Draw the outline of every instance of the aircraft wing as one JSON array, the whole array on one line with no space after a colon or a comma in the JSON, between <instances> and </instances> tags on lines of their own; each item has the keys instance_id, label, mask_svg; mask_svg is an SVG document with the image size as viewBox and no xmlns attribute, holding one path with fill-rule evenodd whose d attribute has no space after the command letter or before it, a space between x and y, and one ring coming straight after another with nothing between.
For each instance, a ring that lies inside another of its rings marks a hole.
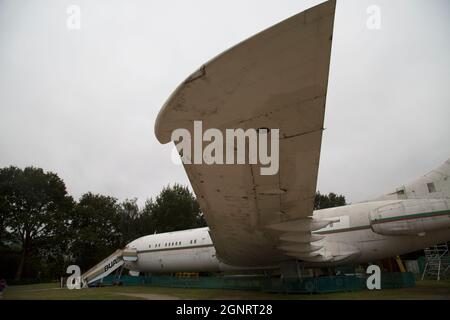
<instances>
[{"instance_id":1,"label":"aircraft wing","mask_svg":"<svg viewBox=\"0 0 450 320\"><path fill-rule=\"evenodd\" d=\"M314 220L312 216L321 145L334 20L335 1L328 1L294 16L258 34L226 51L205 64L184 81L175 91L160 111L155 126L155 133L161 143L171 142L171 134L174 129L184 128L193 133L193 121L202 121L204 131L209 128L216 128L222 131L232 128L262 128L279 129L279 172L274 175L260 175L260 165L183 164L206 219L218 256L223 262L234 265L263 266L282 261L292 256L301 259L314 259L310 252L317 249L311 243L318 238L310 233L325 226L328 222Z\"/></svg>"}]
</instances>

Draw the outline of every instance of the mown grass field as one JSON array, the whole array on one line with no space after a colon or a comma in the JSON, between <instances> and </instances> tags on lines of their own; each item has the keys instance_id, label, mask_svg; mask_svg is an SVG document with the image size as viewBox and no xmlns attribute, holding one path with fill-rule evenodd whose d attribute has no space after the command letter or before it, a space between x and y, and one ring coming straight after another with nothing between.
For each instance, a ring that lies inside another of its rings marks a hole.
<instances>
[{"instance_id":1,"label":"mown grass field","mask_svg":"<svg viewBox=\"0 0 450 320\"><path fill-rule=\"evenodd\" d=\"M366 290L362 291L341 293L317 294L310 295L308 294L276 294L253 291L225 290L217 289L196 289L168 288L137 286L119 286L111 287L91 288L79 290L70 290L66 288L59 288L59 283L51 283L17 286L11 286L7 288L0 299L10 300L25 299L64 300L123 300L127 299L138 300L142 299L147 300L152 299L251 299L262 300L283 299L316 300L341 299L345 300L349 299L353 300L362 299L429 299L450 300L450 280L441 281L423 280L425 281L417 281L415 288L393 289L388 289L373 291Z\"/></svg>"}]
</instances>

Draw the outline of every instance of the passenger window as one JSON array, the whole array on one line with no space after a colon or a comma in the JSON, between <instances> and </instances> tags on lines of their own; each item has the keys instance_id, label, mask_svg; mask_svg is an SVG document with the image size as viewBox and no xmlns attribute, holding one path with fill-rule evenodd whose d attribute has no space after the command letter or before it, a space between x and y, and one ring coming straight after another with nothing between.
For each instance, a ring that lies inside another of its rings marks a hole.
<instances>
[{"instance_id":1,"label":"passenger window","mask_svg":"<svg viewBox=\"0 0 450 320\"><path fill-rule=\"evenodd\" d=\"M436 192L435 184L433 183L427 183L428 191L429 193L433 193Z\"/></svg>"}]
</instances>

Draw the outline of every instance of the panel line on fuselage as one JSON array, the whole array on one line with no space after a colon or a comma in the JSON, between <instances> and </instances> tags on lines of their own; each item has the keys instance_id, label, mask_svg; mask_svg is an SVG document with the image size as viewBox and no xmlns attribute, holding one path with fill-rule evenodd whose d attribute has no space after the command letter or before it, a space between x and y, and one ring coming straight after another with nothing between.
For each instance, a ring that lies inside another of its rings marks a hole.
<instances>
[{"instance_id":1,"label":"panel line on fuselage","mask_svg":"<svg viewBox=\"0 0 450 320\"><path fill-rule=\"evenodd\" d=\"M380 224L398 221L415 219L426 218L441 216L446 215L450 215L450 210L442 210L444 211L428 212L414 214L410 214L398 216L377 219L372 221L372 224ZM371 229L371 225L363 225L347 228L337 229L333 230L319 231L311 232L314 234L329 234L354 231L358 230Z\"/></svg>"},{"instance_id":2,"label":"panel line on fuselage","mask_svg":"<svg viewBox=\"0 0 450 320\"><path fill-rule=\"evenodd\" d=\"M166 247L159 249L149 249L138 251L137 252L138 254L141 253L155 252L166 251L179 250L183 250L199 248L213 247L215 245L211 244L207 244L203 245L192 246L176 247Z\"/></svg>"}]
</instances>

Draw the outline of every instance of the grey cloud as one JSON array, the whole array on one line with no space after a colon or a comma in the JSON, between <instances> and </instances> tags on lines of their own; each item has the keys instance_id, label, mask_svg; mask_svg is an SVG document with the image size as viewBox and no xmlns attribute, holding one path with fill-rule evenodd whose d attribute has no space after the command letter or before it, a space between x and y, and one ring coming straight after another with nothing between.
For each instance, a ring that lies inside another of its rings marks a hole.
<instances>
[{"instance_id":1,"label":"grey cloud","mask_svg":"<svg viewBox=\"0 0 450 320\"><path fill-rule=\"evenodd\" d=\"M88 190L112 195L120 199L138 197L141 203L148 197L156 195L163 186L175 182L189 184L183 168L170 162L171 145L161 146L154 137L153 124L159 109L175 87L188 75L206 61L240 41L321 1L181 1L106 0L84 1L50 1L0 0L0 166L15 165L19 166L34 165L57 172L65 181L71 194L77 197ZM334 191L345 194L352 203L376 196L432 168L449 157L450 116L449 69L449 3L445 0L430 2L425 0L383 1L348 0L338 2L327 108L318 187L323 192ZM81 7L81 31L71 31L66 28L66 9L71 3ZM381 8L381 30L367 30L366 25L366 8L375 3Z\"/></svg>"}]
</instances>

